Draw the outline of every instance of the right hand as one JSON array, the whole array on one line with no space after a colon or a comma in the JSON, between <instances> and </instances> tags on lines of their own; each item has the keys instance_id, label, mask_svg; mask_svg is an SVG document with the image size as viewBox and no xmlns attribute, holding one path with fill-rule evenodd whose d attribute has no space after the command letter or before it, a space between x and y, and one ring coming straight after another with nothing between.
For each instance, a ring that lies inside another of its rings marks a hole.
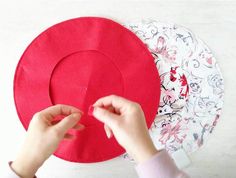
<instances>
[{"instance_id":1,"label":"right hand","mask_svg":"<svg viewBox=\"0 0 236 178\"><path fill-rule=\"evenodd\" d=\"M104 128L109 139L113 134L118 142L133 158L136 162L141 163L150 158L158 152L153 143L148 132L148 129L145 121L145 117L140 105L137 103L128 100L118 96L113 95L101 98L94 103L89 109L91 114L100 121L104 123Z\"/></svg>"}]
</instances>

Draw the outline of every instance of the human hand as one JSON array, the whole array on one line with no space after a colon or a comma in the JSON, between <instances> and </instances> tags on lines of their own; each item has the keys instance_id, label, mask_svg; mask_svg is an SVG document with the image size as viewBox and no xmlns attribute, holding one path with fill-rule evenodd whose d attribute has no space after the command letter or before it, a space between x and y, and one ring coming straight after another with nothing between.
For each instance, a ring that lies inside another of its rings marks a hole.
<instances>
[{"instance_id":1,"label":"human hand","mask_svg":"<svg viewBox=\"0 0 236 178\"><path fill-rule=\"evenodd\" d=\"M57 148L61 140L65 139L69 140L74 138L75 136L67 133L68 130L72 128L73 129L81 130L85 127L83 125L78 123L83 113L78 109L71 106L63 105L55 105L41 111L35 114L32 119L29 126L24 144L18 155L16 159L11 166L14 171L21 177L26 178L32 178L35 174L38 169L44 162ZM60 121L55 121L55 117L59 116L61 115L66 116Z\"/></svg>"},{"instance_id":2,"label":"human hand","mask_svg":"<svg viewBox=\"0 0 236 178\"><path fill-rule=\"evenodd\" d=\"M127 152L133 157L135 161L139 163L144 161L148 159L154 155L158 152L155 147L149 135L147 126L145 122L145 117L141 107L138 103L133 102L118 96L113 95L101 98L94 103L89 109L89 114L92 115L100 121L104 123L104 128L109 139L113 133L115 137L119 144L126 149Z\"/></svg>"}]
</instances>

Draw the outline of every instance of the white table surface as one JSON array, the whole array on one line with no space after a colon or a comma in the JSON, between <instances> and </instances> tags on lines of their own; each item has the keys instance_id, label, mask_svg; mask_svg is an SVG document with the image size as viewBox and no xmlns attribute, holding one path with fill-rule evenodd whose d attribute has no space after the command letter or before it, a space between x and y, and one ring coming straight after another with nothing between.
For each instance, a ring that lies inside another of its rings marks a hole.
<instances>
[{"instance_id":1,"label":"white table surface","mask_svg":"<svg viewBox=\"0 0 236 178\"><path fill-rule=\"evenodd\" d=\"M21 55L27 46L37 35L48 27L58 22L68 19L81 16L102 16L114 19L121 23L128 20L144 18L151 18L159 20L175 22L189 28L209 45L218 60L223 73L225 86L225 102L222 116L213 134L205 145L198 151L191 155L192 164L184 170L191 176L198 178L202 177L213 178L232 178L236 176L236 99L236 1L186 0L167 1L161 0L153 1L149 0L143 1L111 1L53 0L0 0L0 117L1 121L0 126L0 137L1 141L0 154L0 178L3 172L3 168L9 160L13 160L24 138L25 132L17 116L14 104L13 95L13 80L15 68ZM137 177L132 164L119 158L109 161L96 164L74 164L59 159L55 157L51 157L39 171L38 176L42 178L61 178L66 177L77 178L102 178L106 177L119 178L133 178Z\"/></svg>"}]
</instances>

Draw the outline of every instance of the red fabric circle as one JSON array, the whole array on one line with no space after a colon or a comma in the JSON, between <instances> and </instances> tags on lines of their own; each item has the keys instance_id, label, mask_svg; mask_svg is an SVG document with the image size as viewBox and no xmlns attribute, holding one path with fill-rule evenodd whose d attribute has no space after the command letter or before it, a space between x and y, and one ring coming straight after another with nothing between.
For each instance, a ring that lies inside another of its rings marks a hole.
<instances>
[{"instance_id":1,"label":"red fabric circle","mask_svg":"<svg viewBox=\"0 0 236 178\"><path fill-rule=\"evenodd\" d=\"M79 162L97 162L110 159L124 153L124 149L118 144L115 138L107 139L104 131L103 124L92 117L87 115L88 107L95 102L98 98L112 94L118 95L139 103L143 109L148 127L151 125L155 117L159 103L160 93L160 79L152 56L144 44L130 31L112 20L96 17L82 17L63 22L53 26L42 33L28 46L21 58L16 70L14 84L14 95L15 103L19 117L26 130L32 117L37 112L45 108L58 103L72 105L81 109L85 113L80 121L87 127L82 131L72 133L77 135L76 140L70 141L62 141L54 155L68 161Z\"/></svg>"}]
</instances>

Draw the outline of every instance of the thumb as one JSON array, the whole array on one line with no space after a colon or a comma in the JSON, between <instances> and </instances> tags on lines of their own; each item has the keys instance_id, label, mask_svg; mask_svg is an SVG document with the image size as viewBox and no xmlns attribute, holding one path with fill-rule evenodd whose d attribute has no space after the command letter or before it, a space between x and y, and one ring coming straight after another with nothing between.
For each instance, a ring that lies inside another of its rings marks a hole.
<instances>
[{"instance_id":1,"label":"thumb","mask_svg":"<svg viewBox=\"0 0 236 178\"><path fill-rule=\"evenodd\" d=\"M104 125L104 129L108 138L110 139L113 135L113 133L111 129L105 124Z\"/></svg>"},{"instance_id":2,"label":"thumb","mask_svg":"<svg viewBox=\"0 0 236 178\"><path fill-rule=\"evenodd\" d=\"M72 128L77 124L81 117L81 114L79 113L74 113L64 118L58 123L55 125L53 126L55 127L64 135L68 130Z\"/></svg>"},{"instance_id":3,"label":"thumb","mask_svg":"<svg viewBox=\"0 0 236 178\"><path fill-rule=\"evenodd\" d=\"M97 119L105 124L112 129L114 126L117 120L119 119L117 115L113 113L108 110L104 109L100 107L98 107L90 106L89 111L89 115L92 115Z\"/></svg>"}]
</instances>

